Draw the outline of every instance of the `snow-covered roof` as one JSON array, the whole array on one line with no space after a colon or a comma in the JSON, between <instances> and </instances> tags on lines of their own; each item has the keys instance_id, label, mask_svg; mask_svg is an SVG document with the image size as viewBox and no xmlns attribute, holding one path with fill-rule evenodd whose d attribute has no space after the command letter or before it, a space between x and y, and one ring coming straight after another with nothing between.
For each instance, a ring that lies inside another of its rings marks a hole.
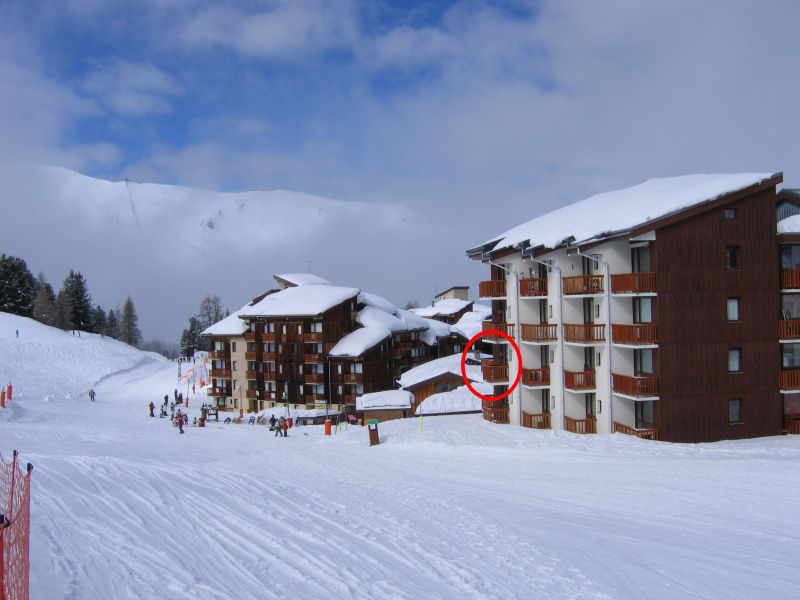
<instances>
[{"instance_id":1,"label":"snow-covered roof","mask_svg":"<svg viewBox=\"0 0 800 600\"><path fill-rule=\"evenodd\" d=\"M265 297L255 305L244 308L241 313L242 317L298 316L313 316L321 314L351 298L355 298L359 292L358 288L343 287L328 285L305 285L285 289Z\"/></svg>"},{"instance_id":2,"label":"snow-covered roof","mask_svg":"<svg viewBox=\"0 0 800 600\"><path fill-rule=\"evenodd\" d=\"M532 247L542 246L553 249L569 238L582 242L629 230L650 221L765 181L774 177L779 173L743 173L739 174L698 174L667 178L652 179L629 188L602 193L543 215L492 238L474 250L489 246L494 250L515 246L528 241Z\"/></svg>"},{"instance_id":3,"label":"snow-covered roof","mask_svg":"<svg viewBox=\"0 0 800 600\"><path fill-rule=\"evenodd\" d=\"M473 307L474 310L463 314L456 323L451 326L451 330L463 336L469 340L482 330L482 323L491 315L491 309L482 305L474 304Z\"/></svg>"},{"instance_id":4,"label":"snow-covered roof","mask_svg":"<svg viewBox=\"0 0 800 600\"><path fill-rule=\"evenodd\" d=\"M249 306L245 306L205 329L201 334L204 336L242 336L248 327L247 322L239 318L239 314Z\"/></svg>"},{"instance_id":5,"label":"snow-covered roof","mask_svg":"<svg viewBox=\"0 0 800 600\"><path fill-rule=\"evenodd\" d=\"M408 330L408 326L405 321L381 309L370 306L366 306L357 315L356 320L365 327L376 326L380 326L393 332Z\"/></svg>"},{"instance_id":6,"label":"snow-covered roof","mask_svg":"<svg viewBox=\"0 0 800 600\"><path fill-rule=\"evenodd\" d=\"M782 220L778 222L777 227L777 233L780 234L796 233L800 233L800 215L793 215Z\"/></svg>"},{"instance_id":7,"label":"snow-covered roof","mask_svg":"<svg viewBox=\"0 0 800 600\"><path fill-rule=\"evenodd\" d=\"M358 301L363 304L368 306L372 306L380 309L393 315L397 314L397 307L392 303L386 299L378 295L365 292L361 292L358 297Z\"/></svg>"},{"instance_id":8,"label":"snow-covered roof","mask_svg":"<svg viewBox=\"0 0 800 600\"><path fill-rule=\"evenodd\" d=\"M432 395L422 401L416 411L416 415L457 413L466 412L477 412L482 410L482 402L480 398L474 394L464 385L453 390ZM493 385L485 383L473 383L473 388L480 393L487 395L493 395Z\"/></svg>"},{"instance_id":9,"label":"snow-covered roof","mask_svg":"<svg viewBox=\"0 0 800 600\"><path fill-rule=\"evenodd\" d=\"M400 376L399 381L400 386L404 388L410 387L448 373L461 377L461 353L456 354L436 359L417 366L407 371ZM471 381L480 382L484 382L480 365L467 365L466 367L467 376Z\"/></svg>"},{"instance_id":10,"label":"snow-covered roof","mask_svg":"<svg viewBox=\"0 0 800 600\"><path fill-rule=\"evenodd\" d=\"M470 305L472 301L458 299L456 298L448 298L439 301L430 306L409 309L414 313L423 317L434 317L438 315L444 316L453 315L459 312Z\"/></svg>"},{"instance_id":11,"label":"snow-covered roof","mask_svg":"<svg viewBox=\"0 0 800 600\"><path fill-rule=\"evenodd\" d=\"M272 277L280 283L283 282L294 286L317 285L331 285L330 282L316 275L309 273L291 273L287 274L277 274Z\"/></svg>"},{"instance_id":12,"label":"snow-covered roof","mask_svg":"<svg viewBox=\"0 0 800 600\"><path fill-rule=\"evenodd\" d=\"M408 310L402 309L398 309L396 316L405 322L408 330L425 330L429 326L426 320L413 313Z\"/></svg>"},{"instance_id":13,"label":"snow-covered roof","mask_svg":"<svg viewBox=\"0 0 800 600\"><path fill-rule=\"evenodd\" d=\"M364 354L365 352L391 336L390 330L380 325L374 325L358 329L344 336L329 352L329 356L334 357L342 357L355 358Z\"/></svg>"},{"instance_id":14,"label":"snow-covered roof","mask_svg":"<svg viewBox=\"0 0 800 600\"><path fill-rule=\"evenodd\" d=\"M420 332L420 339L425 343L429 345L434 345L439 337L448 337L451 333L451 329L450 325L438 320L427 318L423 318L428 326L427 330Z\"/></svg>"},{"instance_id":15,"label":"snow-covered roof","mask_svg":"<svg viewBox=\"0 0 800 600\"><path fill-rule=\"evenodd\" d=\"M409 408L413 401L413 396L410 392L403 390L388 390L365 394L356 398L356 410L360 411L367 410L393 409L391 408L402 409Z\"/></svg>"}]
</instances>

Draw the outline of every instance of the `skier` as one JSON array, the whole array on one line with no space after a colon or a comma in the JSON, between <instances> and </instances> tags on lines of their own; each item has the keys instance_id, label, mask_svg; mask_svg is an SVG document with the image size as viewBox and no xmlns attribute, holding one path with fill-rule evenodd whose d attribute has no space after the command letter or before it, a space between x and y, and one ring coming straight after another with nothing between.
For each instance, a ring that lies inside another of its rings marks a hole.
<instances>
[{"instance_id":1,"label":"skier","mask_svg":"<svg viewBox=\"0 0 800 600\"><path fill-rule=\"evenodd\" d=\"M278 421L274 427L275 431L275 436L282 436L282 427L284 419L281 416L279 423Z\"/></svg>"},{"instance_id":2,"label":"skier","mask_svg":"<svg viewBox=\"0 0 800 600\"><path fill-rule=\"evenodd\" d=\"M160 414L160 418L165 418L167 415L166 409L163 405L161 408Z\"/></svg>"},{"instance_id":3,"label":"skier","mask_svg":"<svg viewBox=\"0 0 800 600\"><path fill-rule=\"evenodd\" d=\"M277 420L273 414L269 420L270 430L271 431L275 429L275 425L277 421Z\"/></svg>"},{"instance_id":4,"label":"skier","mask_svg":"<svg viewBox=\"0 0 800 600\"><path fill-rule=\"evenodd\" d=\"M179 410L177 414L176 420L178 428L179 428L179 433L182 434L184 433L183 426L184 422L184 418L183 414Z\"/></svg>"},{"instance_id":5,"label":"skier","mask_svg":"<svg viewBox=\"0 0 800 600\"><path fill-rule=\"evenodd\" d=\"M150 417L154 417L155 416L154 414L155 404L151 401L149 405L150 415Z\"/></svg>"},{"instance_id":6,"label":"skier","mask_svg":"<svg viewBox=\"0 0 800 600\"><path fill-rule=\"evenodd\" d=\"M19 329L16 329L16 337L19 338Z\"/></svg>"},{"instance_id":7,"label":"skier","mask_svg":"<svg viewBox=\"0 0 800 600\"><path fill-rule=\"evenodd\" d=\"M89 398L91 402L95 402L96 393L95 392L93 389L90 389L88 393Z\"/></svg>"},{"instance_id":8,"label":"skier","mask_svg":"<svg viewBox=\"0 0 800 600\"><path fill-rule=\"evenodd\" d=\"M284 438L288 437L288 426L289 428L288 420L282 417L281 420L281 425L283 432L283 436Z\"/></svg>"}]
</instances>

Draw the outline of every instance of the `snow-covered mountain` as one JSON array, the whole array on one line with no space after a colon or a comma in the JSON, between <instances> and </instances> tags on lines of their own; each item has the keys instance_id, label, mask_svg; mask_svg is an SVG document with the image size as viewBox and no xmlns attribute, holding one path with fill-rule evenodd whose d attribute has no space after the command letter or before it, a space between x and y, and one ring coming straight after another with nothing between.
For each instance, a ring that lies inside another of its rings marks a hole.
<instances>
[{"instance_id":1,"label":"snow-covered mountain","mask_svg":"<svg viewBox=\"0 0 800 600\"><path fill-rule=\"evenodd\" d=\"M372 289L401 303L411 298L410 282L420 280L434 244L432 227L406 208L385 204L341 201L285 190L224 193L174 186L94 179L63 168L0 164L0 210L2 214L2 251L25 258L33 272L43 271L57 290L70 268L86 274L94 299L108 310L131 293L138 308L145 337L176 338L206 293L217 293L230 308L239 306L270 286L272 273L310 270L342 284ZM459 244L453 249L463 261Z\"/></svg>"}]
</instances>

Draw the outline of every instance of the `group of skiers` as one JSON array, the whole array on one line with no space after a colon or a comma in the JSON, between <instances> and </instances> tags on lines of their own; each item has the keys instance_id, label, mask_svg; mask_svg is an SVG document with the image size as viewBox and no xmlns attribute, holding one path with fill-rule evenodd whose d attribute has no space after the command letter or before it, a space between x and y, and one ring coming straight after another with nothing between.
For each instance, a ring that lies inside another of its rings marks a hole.
<instances>
[{"instance_id":1,"label":"group of skiers","mask_svg":"<svg viewBox=\"0 0 800 600\"><path fill-rule=\"evenodd\" d=\"M282 416L278 420L273 414L269 420L270 431L275 431L275 436L288 437L289 421Z\"/></svg>"}]
</instances>

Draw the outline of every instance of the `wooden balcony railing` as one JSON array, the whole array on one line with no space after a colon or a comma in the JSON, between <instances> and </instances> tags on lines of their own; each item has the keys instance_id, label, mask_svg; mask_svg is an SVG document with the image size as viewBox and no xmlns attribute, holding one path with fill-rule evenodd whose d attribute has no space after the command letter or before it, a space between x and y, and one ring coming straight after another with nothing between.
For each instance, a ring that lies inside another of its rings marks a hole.
<instances>
[{"instance_id":1,"label":"wooden balcony railing","mask_svg":"<svg viewBox=\"0 0 800 600\"><path fill-rule=\"evenodd\" d=\"M306 373L304 377L305 383L325 383L325 373Z\"/></svg>"},{"instance_id":2,"label":"wooden balcony railing","mask_svg":"<svg viewBox=\"0 0 800 600\"><path fill-rule=\"evenodd\" d=\"M262 355L261 359L264 361L271 362L275 362L277 359L277 354L274 352L264 352Z\"/></svg>"},{"instance_id":3,"label":"wooden balcony railing","mask_svg":"<svg viewBox=\"0 0 800 600\"><path fill-rule=\"evenodd\" d=\"M307 332L303 334L303 342L319 342L323 341L323 332Z\"/></svg>"},{"instance_id":4,"label":"wooden balcony railing","mask_svg":"<svg viewBox=\"0 0 800 600\"><path fill-rule=\"evenodd\" d=\"M657 328L656 324L648 323L643 323L639 324L627 325L612 324L612 341L617 344L638 345L651 345L657 343Z\"/></svg>"},{"instance_id":5,"label":"wooden balcony railing","mask_svg":"<svg viewBox=\"0 0 800 600\"><path fill-rule=\"evenodd\" d=\"M614 392L628 396L641 397L653 397L658 396L659 390L658 377L649 376L635 377L613 373L612 376L612 388Z\"/></svg>"},{"instance_id":6,"label":"wooden balcony railing","mask_svg":"<svg viewBox=\"0 0 800 600\"><path fill-rule=\"evenodd\" d=\"M794 370L784 370L780 372L780 390L800 390L800 370L796 369Z\"/></svg>"},{"instance_id":7,"label":"wooden balcony railing","mask_svg":"<svg viewBox=\"0 0 800 600\"><path fill-rule=\"evenodd\" d=\"M521 324L521 337L523 341L532 342L542 342L557 341L557 324Z\"/></svg>"},{"instance_id":8,"label":"wooden balcony railing","mask_svg":"<svg viewBox=\"0 0 800 600\"><path fill-rule=\"evenodd\" d=\"M258 372L254 370L246 370L245 375L246 379L250 380L254 380L258 379Z\"/></svg>"},{"instance_id":9,"label":"wooden balcony railing","mask_svg":"<svg viewBox=\"0 0 800 600\"><path fill-rule=\"evenodd\" d=\"M497 330L513 338L514 332L514 325L505 323L484 322L482 325L482 331ZM495 334L491 334L484 336L484 339L500 342L506 342L505 339Z\"/></svg>"},{"instance_id":10,"label":"wooden balcony railing","mask_svg":"<svg viewBox=\"0 0 800 600\"><path fill-rule=\"evenodd\" d=\"M257 333L255 332L245 332L243 336L246 341L255 341L256 339Z\"/></svg>"},{"instance_id":11,"label":"wooden balcony railing","mask_svg":"<svg viewBox=\"0 0 800 600\"><path fill-rule=\"evenodd\" d=\"M781 289L800 289L800 269L781 269Z\"/></svg>"},{"instance_id":12,"label":"wooden balcony railing","mask_svg":"<svg viewBox=\"0 0 800 600\"><path fill-rule=\"evenodd\" d=\"M523 385L530 386L550 386L550 368L540 368L538 369L522 369L521 381Z\"/></svg>"},{"instance_id":13,"label":"wooden balcony railing","mask_svg":"<svg viewBox=\"0 0 800 600\"><path fill-rule=\"evenodd\" d=\"M786 424L785 429L788 434L796 435L800 435L800 418L790 418L786 420Z\"/></svg>"},{"instance_id":14,"label":"wooden balcony railing","mask_svg":"<svg viewBox=\"0 0 800 600\"><path fill-rule=\"evenodd\" d=\"M258 357L258 352L254 351L249 351L251 352L245 352L245 359L248 360L256 360Z\"/></svg>"},{"instance_id":15,"label":"wooden balcony railing","mask_svg":"<svg viewBox=\"0 0 800 600\"><path fill-rule=\"evenodd\" d=\"M483 415L485 420L496 423L509 423L509 408L506 406L495 407L483 407Z\"/></svg>"},{"instance_id":16,"label":"wooden balcony railing","mask_svg":"<svg viewBox=\"0 0 800 600\"><path fill-rule=\"evenodd\" d=\"M276 341L276 334L273 330L273 332L263 332L261 335L261 339L263 342Z\"/></svg>"},{"instance_id":17,"label":"wooden balcony railing","mask_svg":"<svg viewBox=\"0 0 800 600\"><path fill-rule=\"evenodd\" d=\"M523 411L522 416L522 423L523 427L539 429L551 429L551 417L550 413L527 413Z\"/></svg>"},{"instance_id":18,"label":"wooden balcony railing","mask_svg":"<svg viewBox=\"0 0 800 600\"><path fill-rule=\"evenodd\" d=\"M339 397L340 403L347 404L355 404L356 400L356 395L352 394L344 394Z\"/></svg>"},{"instance_id":19,"label":"wooden balcony railing","mask_svg":"<svg viewBox=\"0 0 800 600\"><path fill-rule=\"evenodd\" d=\"M246 390L245 394L247 398L260 398L260 393L259 395L260 390L253 390L247 389L249 390Z\"/></svg>"},{"instance_id":20,"label":"wooden balcony railing","mask_svg":"<svg viewBox=\"0 0 800 600\"><path fill-rule=\"evenodd\" d=\"M343 375L343 380L345 384L355 384L364 382L364 377L363 373L349 373ZM321 379L318 383L324 383Z\"/></svg>"},{"instance_id":21,"label":"wooden balcony railing","mask_svg":"<svg viewBox=\"0 0 800 600\"><path fill-rule=\"evenodd\" d=\"M565 387L574 390L591 390L596 387L594 370L574 372L575 371L564 370L565 380Z\"/></svg>"},{"instance_id":22,"label":"wooden balcony railing","mask_svg":"<svg viewBox=\"0 0 800 600\"><path fill-rule=\"evenodd\" d=\"M479 296L482 298L501 298L506 296L506 280L490 280L488 281L483 281L479 283Z\"/></svg>"},{"instance_id":23,"label":"wooden balcony railing","mask_svg":"<svg viewBox=\"0 0 800 600\"><path fill-rule=\"evenodd\" d=\"M210 377L214 378L231 379L231 370L227 369L210 369Z\"/></svg>"},{"instance_id":24,"label":"wooden balcony railing","mask_svg":"<svg viewBox=\"0 0 800 600\"><path fill-rule=\"evenodd\" d=\"M520 295L524 297L541 296L547 296L547 278L528 278L519 280L520 291Z\"/></svg>"},{"instance_id":25,"label":"wooden balcony railing","mask_svg":"<svg viewBox=\"0 0 800 600\"><path fill-rule=\"evenodd\" d=\"M800 319L792 319L788 320L783 320L779 321L779 339L800 339Z\"/></svg>"},{"instance_id":26,"label":"wooden balcony railing","mask_svg":"<svg viewBox=\"0 0 800 600\"><path fill-rule=\"evenodd\" d=\"M563 292L565 295L586 294L598 294L603 293L603 275L581 275L575 276L563 277Z\"/></svg>"},{"instance_id":27,"label":"wooden balcony railing","mask_svg":"<svg viewBox=\"0 0 800 600\"><path fill-rule=\"evenodd\" d=\"M611 293L616 294L643 293L654 293L656 290L656 274L653 272L645 272L641 273L631 273L611 275Z\"/></svg>"},{"instance_id":28,"label":"wooden balcony railing","mask_svg":"<svg viewBox=\"0 0 800 600\"><path fill-rule=\"evenodd\" d=\"M565 429L570 432L580 434L592 434L596 433L596 417L588 417L584 419L575 419L565 416Z\"/></svg>"},{"instance_id":29,"label":"wooden balcony railing","mask_svg":"<svg viewBox=\"0 0 800 600\"><path fill-rule=\"evenodd\" d=\"M564 340L568 342L586 343L605 342L605 324L564 324Z\"/></svg>"},{"instance_id":30,"label":"wooden balcony railing","mask_svg":"<svg viewBox=\"0 0 800 600\"><path fill-rule=\"evenodd\" d=\"M226 350L213 350L209 352L209 358L212 359L223 359L227 357L228 355L228 351Z\"/></svg>"},{"instance_id":31,"label":"wooden balcony railing","mask_svg":"<svg viewBox=\"0 0 800 600\"><path fill-rule=\"evenodd\" d=\"M325 361L325 358L323 354L312 354L306 353L304 356L304 361L308 363L321 363Z\"/></svg>"},{"instance_id":32,"label":"wooden balcony railing","mask_svg":"<svg viewBox=\"0 0 800 600\"><path fill-rule=\"evenodd\" d=\"M658 440L658 428L639 428L631 427L615 421L614 424L614 432L634 436L643 439Z\"/></svg>"},{"instance_id":33,"label":"wooden balcony railing","mask_svg":"<svg viewBox=\"0 0 800 600\"><path fill-rule=\"evenodd\" d=\"M212 396L223 396L230 395L228 390L225 388L213 387L209 387L208 390L207 395Z\"/></svg>"},{"instance_id":34,"label":"wooden balcony railing","mask_svg":"<svg viewBox=\"0 0 800 600\"><path fill-rule=\"evenodd\" d=\"M505 382L509 381L509 367L506 365L498 365L482 364L482 373L483 377L486 382Z\"/></svg>"}]
</instances>

